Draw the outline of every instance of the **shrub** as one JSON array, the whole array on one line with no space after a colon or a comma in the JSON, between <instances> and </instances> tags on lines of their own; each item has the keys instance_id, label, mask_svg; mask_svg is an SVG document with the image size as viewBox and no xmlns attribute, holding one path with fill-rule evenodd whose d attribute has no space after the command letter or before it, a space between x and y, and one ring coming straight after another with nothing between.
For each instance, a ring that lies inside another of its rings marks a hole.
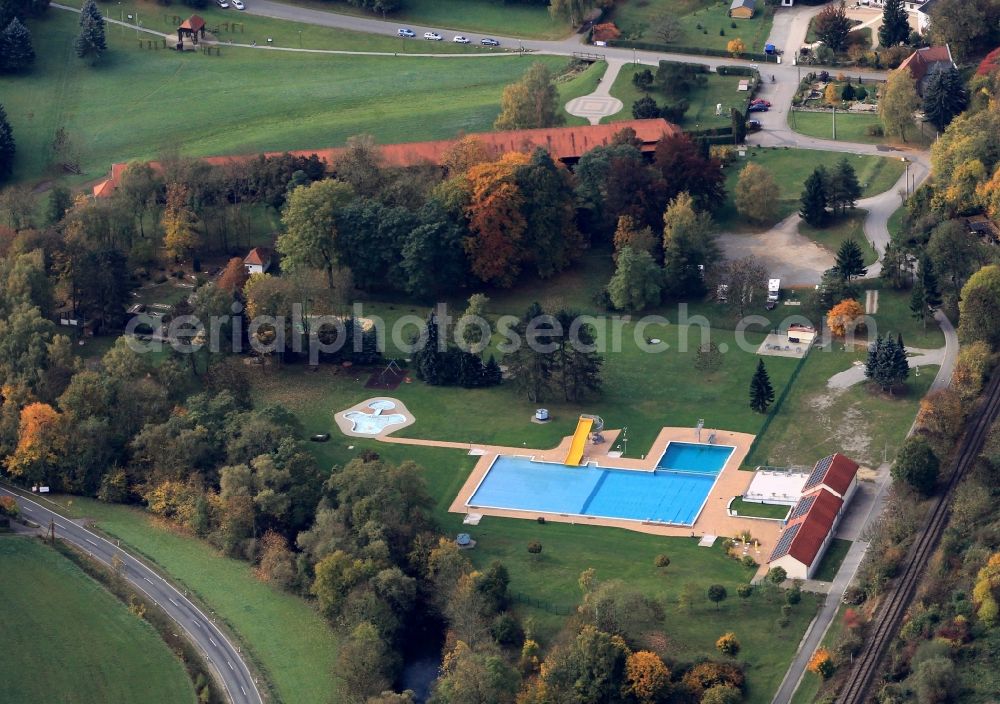
<instances>
[{"instance_id":1,"label":"shrub","mask_svg":"<svg viewBox=\"0 0 1000 704\"><path fill-rule=\"evenodd\" d=\"M766 576L767 580L774 584L782 584L787 578L787 573L785 569L779 566L778 567L774 567L769 570Z\"/></svg>"},{"instance_id":2,"label":"shrub","mask_svg":"<svg viewBox=\"0 0 1000 704\"><path fill-rule=\"evenodd\" d=\"M754 590L753 585L749 584L742 584L737 587L737 592L738 596L742 599L747 599L751 597Z\"/></svg>"},{"instance_id":3,"label":"shrub","mask_svg":"<svg viewBox=\"0 0 1000 704\"><path fill-rule=\"evenodd\" d=\"M880 124L869 125L866 129L866 135L874 137L880 137L884 136L884 127Z\"/></svg>"},{"instance_id":4,"label":"shrub","mask_svg":"<svg viewBox=\"0 0 1000 704\"><path fill-rule=\"evenodd\" d=\"M722 654L734 657L740 652L741 645L736 636L733 632L728 632L720 636L716 643L716 648Z\"/></svg>"},{"instance_id":5,"label":"shrub","mask_svg":"<svg viewBox=\"0 0 1000 704\"><path fill-rule=\"evenodd\" d=\"M796 584L793 588L786 592L786 601L789 606L800 604L801 600L801 590Z\"/></svg>"},{"instance_id":6,"label":"shrub","mask_svg":"<svg viewBox=\"0 0 1000 704\"><path fill-rule=\"evenodd\" d=\"M892 467L891 474L898 481L903 481L916 491L925 496L929 496L934 491L938 478L940 463L926 439L918 436L910 436L904 443Z\"/></svg>"},{"instance_id":7,"label":"shrub","mask_svg":"<svg viewBox=\"0 0 1000 704\"><path fill-rule=\"evenodd\" d=\"M809 662L807 668L809 671L820 676L823 680L827 680L833 675L835 668L831 654L826 648L820 647L815 652Z\"/></svg>"},{"instance_id":8,"label":"shrub","mask_svg":"<svg viewBox=\"0 0 1000 704\"><path fill-rule=\"evenodd\" d=\"M728 595L725 587L720 584L713 584L708 587L707 593L707 597L711 602L715 603L718 609L720 603L726 599Z\"/></svg>"},{"instance_id":9,"label":"shrub","mask_svg":"<svg viewBox=\"0 0 1000 704\"><path fill-rule=\"evenodd\" d=\"M754 568L758 566L758 564L753 557L749 555L742 556L740 561L743 566L747 568Z\"/></svg>"},{"instance_id":10,"label":"shrub","mask_svg":"<svg viewBox=\"0 0 1000 704\"><path fill-rule=\"evenodd\" d=\"M697 696L714 687L720 686L730 686L741 690L745 680L744 672L735 665L730 663L706 661L698 664L691 668L682 678L683 684Z\"/></svg>"},{"instance_id":11,"label":"shrub","mask_svg":"<svg viewBox=\"0 0 1000 704\"><path fill-rule=\"evenodd\" d=\"M666 569L670 564L670 558L665 554L658 554L654 560L654 564L657 568Z\"/></svg>"},{"instance_id":12,"label":"shrub","mask_svg":"<svg viewBox=\"0 0 1000 704\"><path fill-rule=\"evenodd\" d=\"M492 636L500 645L509 646L516 645L523 639L524 635L522 628L516 619L510 614L505 612L496 616L490 628L490 632Z\"/></svg>"},{"instance_id":13,"label":"shrub","mask_svg":"<svg viewBox=\"0 0 1000 704\"><path fill-rule=\"evenodd\" d=\"M533 540L528 543L527 547L527 551L531 554L536 555L542 553L542 543L537 540Z\"/></svg>"}]
</instances>

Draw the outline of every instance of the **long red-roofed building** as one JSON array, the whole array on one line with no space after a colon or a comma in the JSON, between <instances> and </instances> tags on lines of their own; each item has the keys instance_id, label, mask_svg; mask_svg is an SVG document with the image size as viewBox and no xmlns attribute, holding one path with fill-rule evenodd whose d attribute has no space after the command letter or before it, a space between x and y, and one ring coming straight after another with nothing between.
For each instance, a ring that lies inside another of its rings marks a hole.
<instances>
[{"instance_id":1,"label":"long red-roofed building","mask_svg":"<svg viewBox=\"0 0 1000 704\"><path fill-rule=\"evenodd\" d=\"M512 151L530 152L539 147L548 151L555 160L568 164L574 163L585 153L596 147L610 144L615 134L626 128L634 130L642 152L651 153L660 139L680 133L680 127L661 119L623 121L605 125L593 125L477 133L470 135L481 142L497 157ZM459 139L380 145L376 146L388 166L402 167L425 165L441 165L448 151ZM109 197L119 185L129 163L114 163L108 178L93 187L93 196L100 198ZM295 156L307 157L314 154L327 165L329 171L335 171L336 160L347 148L339 147L315 150L304 150L287 152ZM248 161L258 158L259 154L205 157L202 161L217 166ZM149 165L157 172L162 171L162 164L153 160ZM271 152L264 156L278 156L286 152Z\"/></svg>"}]
</instances>

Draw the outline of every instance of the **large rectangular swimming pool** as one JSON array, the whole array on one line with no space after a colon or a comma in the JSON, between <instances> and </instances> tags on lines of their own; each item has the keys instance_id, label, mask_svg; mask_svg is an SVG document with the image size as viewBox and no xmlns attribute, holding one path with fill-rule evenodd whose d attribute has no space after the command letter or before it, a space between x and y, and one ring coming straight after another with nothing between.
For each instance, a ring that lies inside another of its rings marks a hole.
<instances>
[{"instance_id":1,"label":"large rectangular swimming pool","mask_svg":"<svg viewBox=\"0 0 1000 704\"><path fill-rule=\"evenodd\" d=\"M653 472L596 466L570 466L557 463L535 461L527 457L498 456L467 503L468 507L479 507L689 525L693 524L701 510L712 487L734 448L725 446L671 442Z\"/></svg>"}]
</instances>

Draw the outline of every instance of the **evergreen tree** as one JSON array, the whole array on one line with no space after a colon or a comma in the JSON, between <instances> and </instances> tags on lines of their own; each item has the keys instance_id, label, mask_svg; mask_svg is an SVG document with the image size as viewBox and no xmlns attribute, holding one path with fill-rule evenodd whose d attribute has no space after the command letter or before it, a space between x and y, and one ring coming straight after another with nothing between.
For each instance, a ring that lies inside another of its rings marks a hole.
<instances>
[{"instance_id":1,"label":"evergreen tree","mask_svg":"<svg viewBox=\"0 0 1000 704\"><path fill-rule=\"evenodd\" d=\"M914 317L922 321L925 330L928 315L931 309L941 304L942 300L937 279L931 259L925 255L920 260L916 281L911 294L910 308Z\"/></svg>"},{"instance_id":2,"label":"evergreen tree","mask_svg":"<svg viewBox=\"0 0 1000 704\"><path fill-rule=\"evenodd\" d=\"M910 369L905 347L901 333L897 335L893 353L893 362L892 366L899 384L907 378L908 378Z\"/></svg>"},{"instance_id":3,"label":"evergreen tree","mask_svg":"<svg viewBox=\"0 0 1000 704\"><path fill-rule=\"evenodd\" d=\"M0 104L0 182L8 177L12 172L16 146L11 127L8 121L7 116L2 104Z\"/></svg>"},{"instance_id":4,"label":"evergreen tree","mask_svg":"<svg viewBox=\"0 0 1000 704\"><path fill-rule=\"evenodd\" d=\"M458 384L465 388L474 388L483 385L484 377L484 367L480 357L472 353L454 348L459 355L459 359L457 379Z\"/></svg>"},{"instance_id":5,"label":"evergreen tree","mask_svg":"<svg viewBox=\"0 0 1000 704\"><path fill-rule=\"evenodd\" d=\"M863 263L863 254L861 249L857 242L852 238L843 242L836 256L836 268L842 278L849 281L854 277L862 277L867 273L867 269Z\"/></svg>"},{"instance_id":6,"label":"evergreen tree","mask_svg":"<svg viewBox=\"0 0 1000 704\"><path fill-rule=\"evenodd\" d=\"M732 108L730 114L734 140L734 144L744 144L746 136L746 119L742 111Z\"/></svg>"},{"instance_id":7,"label":"evergreen tree","mask_svg":"<svg viewBox=\"0 0 1000 704\"><path fill-rule=\"evenodd\" d=\"M830 205L835 209L839 208L842 213L849 209L853 209L862 192L855 170L846 157L838 162L829 180L829 191Z\"/></svg>"},{"instance_id":8,"label":"evergreen tree","mask_svg":"<svg viewBox=\"0 0 1000 704\"><path fill-rule=\"evenodd\" d=\"M553 355L553 385L562 390L564 399L569 402L580 401L588 392L599 393L602 386L601 370L604 359L596 350L596 335L592 325L573 325L580 316L576 313L562 310L554 315L564 332L560 347Z\"/></svg>"},{"instance_id":9,"label":"evergreen tree","mask_svg":"<svg viewBox=\"0 0 1000 704\"><path fill-rule=\"evenodd\" d=\"M32 44L31 32L19 19L15 17L0 34L0 71L7 72L17 72L29 68L35 59L35 53Z\"/></svg>"},{"instance_id":10,"label":"evergreen tree","mask_svg":"<svg viewBox=\"0 0 1000 704\"><path fill-rule=\"evenodd\" d=\"M865 369L865 376L881 387L883 391L888 391L891 387L904 381L908 377L909 367L901 336L897 336L895 340L890 336L884 337L878 336L875 341L869 345Z\"/></svg>"},{"instance_id":11,"label":"evergreen tree","mask_svg":"<svg viewBox=\"0 0 1000 704\"><path fill-rule=\"evenodd\" d=\"M760 359L756 370L750 384L750 406L753 411L760 413L765 413L773 402L775 398L773 388L770 381L769 376L762 359Z\"/></svg>"},{"instance_id":12,"label":"evergreen tree","mask_svg":"<svg viewBox=\"0 0 1000 704\"><path fill-rule=\"evenodd\" d=\"M828 217L827 207L828 203L828 186L825 169L817 167L804 183L805 188L801 195L800 217L808 224L814 227L822 227L826 224Z\"/></svg>"},{"instance_id":13,"label":"evergreen tree","mask_svg":"<svg viewBox=\"0 0 1000 704\"><path fill-rule=\"evenodd\" d=\"M966 91L959 71L954 67L943 67L939 65L935 67L924 85L923 108L927 121L931 122L938 131L943 131L955 116L964 111L968 103L968 95Z\"/></svg>"},{"instance_id":14,"label":"evergreen tree","mask_svg":"<svg viewBox=\"0 0 1000 704\"><path fill-rule=\"evenodd\" d=\"M909 305L912 316L916 319L922 321L924 325L924 329L926 329L927 304L925 300L925 294L922 283L919 276L913 286Z\"/></svg>"},{"instance_id":15,"label":"evergreen tree","mask_svg":"<svg viewBox=\"0 0 1000 704\"><path fill-rule=\"evenodd\" d=\"M903 0L886 0L884 5L882 22L879 32L879 45L888 48L906 42L910 33L909 23Z\"/></svg>"},{"instance_id":16,"label":"evergreen tree","mask_svg":"<svg viewBox=\"0 0 1000 704\"><path fill-rule=\"evenodd\" d=\"M422 348L416 351L413 356L417 377L431 385L441 385L442 373L441 353L439 349L439 332L436 317L432 312L427 319Z\"/></svg>"},{"instance_id":17,"label":"evergreen tree","mask_svg":"<svg viewBox=\"0 0 1000 704\"><path fill-rule=\"evenodd\" d=\"M98 59L107 49L105 34L104 20L94 0L87 0L82 9L79 23L81 30L75 42L77 57Z\"/></svg>"},{"instance_id":18,"label":"evergreen tree","mask_svg":"<svg viewBox=\"0 0 1000 704\"><path fill-rule=\"evenodd\" d=\"M488 387L500 385L503 380L503 373L496 359L492 355L484 366L483 377L483 385Z\"/></svg>"}]
</instances>

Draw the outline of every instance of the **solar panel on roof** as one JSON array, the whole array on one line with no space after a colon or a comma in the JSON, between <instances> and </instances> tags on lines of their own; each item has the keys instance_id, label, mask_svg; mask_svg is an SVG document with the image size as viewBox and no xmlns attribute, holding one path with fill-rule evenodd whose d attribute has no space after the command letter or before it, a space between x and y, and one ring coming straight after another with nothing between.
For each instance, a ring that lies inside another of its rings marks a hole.
<instances>
[{"instance_id":1,"label":"solar panel on roof","mask_svg":"<svg viewBox=\"0 0 1000 704\"><path fill-rule=\"evenodd\" d=\"M834 459L834 455L830 455L817 462L804 487L804 491L821 484Z\"/></svg>"},{"instance_id":2,"label":"solar panel on roof","mask_svg":"<svg viewBox=\"0 0 1000 704\"><path fill-rule=\"evenodd\" d=\"M816 499L816 495L812 495L803 498L796 504L791 513L786 520L789 522L804 515L809 511Z\"/></svg>"},{"instance_id":3,"label":"solar panel on roof","mask_svg":"<svg viewBox=\"0 0 1000 704\"><path fill-rule=\"evenodd\" d=\"M787 554L796 535L801 525L802 524L794 524L786 529L779 540L772 553L769 562L777 559Z\"/></svg>"}]
</instances>

